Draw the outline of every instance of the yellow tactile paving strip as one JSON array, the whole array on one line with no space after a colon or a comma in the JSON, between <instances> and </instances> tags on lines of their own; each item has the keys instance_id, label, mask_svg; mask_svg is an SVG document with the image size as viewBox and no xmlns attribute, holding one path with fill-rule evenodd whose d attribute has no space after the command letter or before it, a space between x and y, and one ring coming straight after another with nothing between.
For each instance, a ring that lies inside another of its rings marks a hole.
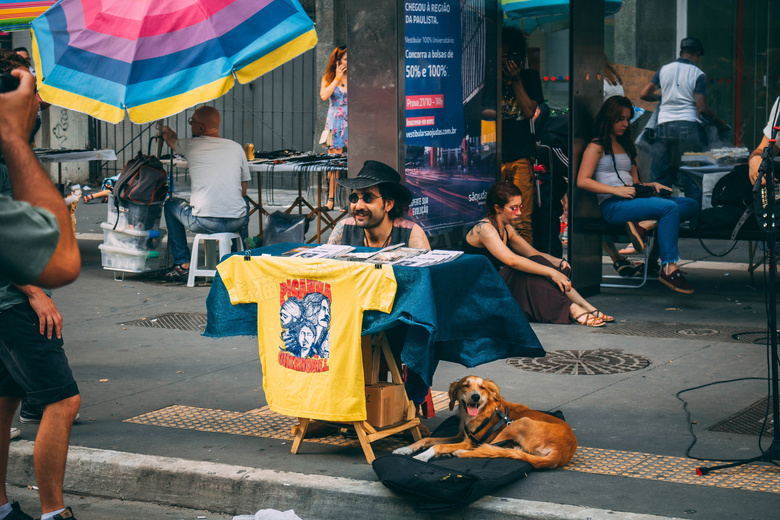
<instances>
[{"instance_id":1,"label":"yellow tactile paving strip","mask_svg":"<svg viewBox=\"0 0 780 520\"><path fill-rule=\"evenodd\" d=\"M750 464L718 471L705 476L698 476L695 472L696 467L717 465L717 461L697 461L686 458L656 455L645 453L584 447L580 446L574 458L564 469L572 471L713 487L772 493L780 493L780 468L768 465ZM298 424L298 419L277 414L266 407L243 412L239 412L175 405L125 420L125 422L147 425L288 440L293 441L292 427ZM337 433L320 437L307 437L304 441L340 446L361 448L353 430L345 428ZM389 451L408 444L410 439L397 435L376 441L371 445L378 451ZM448 396L442 392L433 392L434 409L438 412L446 410L448 406Z\"/></svg>"}]
</instances>

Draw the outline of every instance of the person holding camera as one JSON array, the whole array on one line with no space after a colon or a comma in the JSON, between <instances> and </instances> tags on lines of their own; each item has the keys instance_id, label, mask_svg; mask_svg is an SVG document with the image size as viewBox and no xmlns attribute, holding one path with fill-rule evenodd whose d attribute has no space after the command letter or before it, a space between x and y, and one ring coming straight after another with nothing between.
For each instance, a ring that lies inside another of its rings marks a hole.
<instances>
[{"instance_id":1,"label":"person holding camera","mask_svg":"<svg viewBox=\"0 0 780 520\"><path fill-rule=\"evenodd\" d=\"M677 243L680 222L690 220L697 212L698 204L695 200L685 197L671 197L671 189L656 182L642 183L639 179L636 161L637 152L629 124L633 111L633 105L628 98L621 96L612 96L604 102L596 118L595 127L596 138L589 143L584 152L577 178L577 187L597 194L598 202L605 220L612 224L626 224L630 235L643 232L639 221L658 220L658 241L662 266L658 277L661 282L677 292L691 294L694 290L687 281L684 273L676 266L679 259Z\"/></svg>"},{"instance_id":2,"label":"person holding camera","mask_svg":"<svg viewBox=\"0 0 780 520\"><path fill-rule=\"evenodd\" d=\"M502 164L501 168L502 180L512 182L520 189L524 203L521 216L514 224L516 231L529 245L533 245L532 215L534 207L533 200L533 165L536 154L535 136L532 125L538 105L545 102L538 70L524 67L527 45L523 31L511 26L503 26L502 31L502 101L501 105L502 129Z\"/></svg>"}]
</instances>

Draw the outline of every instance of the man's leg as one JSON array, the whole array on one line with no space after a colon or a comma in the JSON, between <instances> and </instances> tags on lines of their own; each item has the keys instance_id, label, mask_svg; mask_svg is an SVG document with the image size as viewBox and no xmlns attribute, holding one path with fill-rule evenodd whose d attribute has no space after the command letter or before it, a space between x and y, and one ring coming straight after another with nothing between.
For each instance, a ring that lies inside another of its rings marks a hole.
<instances>
[{"instance_id":1,"label":"man's leg","mask_svg":"<svg viewBox=\"0 0 780 520\"><path fill-rule=\"evenodd\" d=\"M168 239L174 259L174 264L182 265L186 268L189 267L190 259L190 250L187 243L186 231L189 227L189 222L193 219L191 206L184 199L176 198L170 198L164 205L165 222L168 233Z\"/></svg>"},{"instance_id":2,"label":"man's leg","mask_svg":"<svg viewBox=\"0 0 780 520\"><path fill-rule=\"evenodd\" d=\"M13 397L0 397L0 494L0 506L9 503L5 487L9 448L10 436L10 430L13 417L19 404L19 398Z\"/></svg>"},{"instance_id":3,"label":"man's leg","mask_svg":"<svg viewBox=\"0 0 780 520\"><path fill-rule=\"evenodd\" d=\"M62 493L64 474L72 424L81 404L80 394L46 405L36 438L34 449L34 464L42 510L44 514L65 508Z\"/></svg>"},{"instance_id":4,"label":"man's leg","mask_svg":"<svg viewBox=\"0 0 780 520\"><path fill-rule=\"evenodd\" d=\"M702 152L706 150L705 140L706 140L703 126L696 122L687 122L680 125L679 134L680 157L686 152ZM702 188L699 183L690 175L683 171L679 171L677 181L678 185L681 189L686 197L692 199L697 203L697 207L701 208L703 192Z\"/></svg>"},{"instance_id":5,"label":"man's leg","mask_svg":"<svg viewBox=\"0 0 780 520\"><path fill-rule=\"evenodd\" d=\"M529 245L533 245L532 215L534 207L533 190L533 176L531 168L531 161L528 159L519 159L521 160L502 164L502 176L505 181L513 182L521 191L522 204L521 215L515 226L518 233Z\"/></svg>"},{"instance_id":6,"label":"man's leg","mask_svg":"<svg viewBox=\"0 0 780 520\"><path fill-rule=\"evenodd\" d=\"M672 152L673 142L675 138L674 133L674 129L669 122L657 127L656 134L656 138L652 148L651 156L652 160L651 167L651 181L660 183L672 189L673 189L676 178L672 170L670 156Z\"/></svg>"}]
</instances>

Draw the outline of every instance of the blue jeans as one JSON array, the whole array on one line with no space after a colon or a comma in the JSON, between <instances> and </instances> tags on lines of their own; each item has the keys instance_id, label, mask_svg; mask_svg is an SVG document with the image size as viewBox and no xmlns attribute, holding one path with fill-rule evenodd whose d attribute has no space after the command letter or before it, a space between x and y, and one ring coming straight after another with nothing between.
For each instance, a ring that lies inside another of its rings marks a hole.
<instances>
[{"instance_id":1,"label":"blue jeans","mask_svg":"<svg viewBox=\"0 0 780 520\"><path fill-rule=\"evenodd\" d=\"M672 188L676 185L682 190L685 196L694 200L701 208L702 196L702 190L694 179L686 173L678 171L682 155L686 152L701 152L706 150L706 140L703 125L692 121L671 121L657 126L655 141L652 148L651 180Z\"/></svg>"},{"instance_id":2,"label":"blue jeans","mask_svg":"<svg viewBox=\"0 0 780 520\"><path fill-rule=\"evenodd\" d=\"M189 263L191 256L187 241L186 230L196 233L213 233L238 232L245 243L248 232L249 213L237 218L201 217L192 215L192 208L186 200L178 198L171 198L164 203L165 220L168 232L168 239L175 264Z\"/></svg>"},{"instance_id":3,"label":"blue jeans","mask_svg":"<svg viewBox=\"0 0 780 520\"><path fill-rule=\"evenodd\" d=\"M662 265L679 262L679 258L677 242L680 223L691 219L698 210L698 205L693 199L685 197L674 197L666 199L659 197L628 199L613 197L603 202L600 207L605 220L612 224L624 224L628 222L639 222L645 220L658 220L657 237Z\"/></svg>"}]
</instances>

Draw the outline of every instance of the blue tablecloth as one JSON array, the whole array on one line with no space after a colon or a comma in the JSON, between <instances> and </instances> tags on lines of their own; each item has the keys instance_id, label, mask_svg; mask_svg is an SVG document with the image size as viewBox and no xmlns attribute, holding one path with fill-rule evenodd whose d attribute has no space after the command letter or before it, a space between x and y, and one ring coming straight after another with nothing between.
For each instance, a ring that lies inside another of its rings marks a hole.
<instances>
[{"instance_id":1,"label":"blue tablecloth","mask_svg":"<svg viewBox=\"0 0 780 520\"><path fill-rule=\"evenodd\" d=\"M439 360L456 362L470 368L487 362L510 357L544 357L545 351L504 281L486 258L479 255L463 255L452 262L423 268L394 267L398 288L392 311L388 314L375 311L364 312L362 334L366 335L393 328L399 325L409 325L401 354L401 360L430 386ZM213 337L245 335L257 336L257 304L231 304L224 284L217 273L207 299L207 327L203 335ZM277 244L249 251L251 255L269 254L278 255L300 244Z\"/></svg>"}]
</instances>

